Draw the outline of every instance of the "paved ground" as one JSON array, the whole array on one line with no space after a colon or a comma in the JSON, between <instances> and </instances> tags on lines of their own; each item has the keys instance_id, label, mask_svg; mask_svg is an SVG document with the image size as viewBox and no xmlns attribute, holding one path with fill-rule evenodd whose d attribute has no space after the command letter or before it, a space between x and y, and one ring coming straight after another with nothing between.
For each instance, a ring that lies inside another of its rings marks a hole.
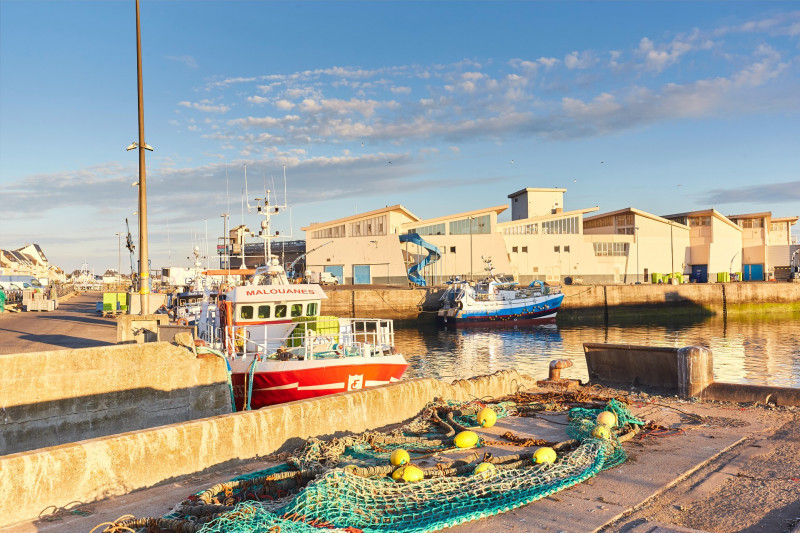
<instances>
[{"instance_id":1,"label":"paved ground","mask_svg":"<svg viewBox=\"0 0 800 533\"><path fill-rule=\"evenodd\" d=\"M87 292L71 298L60 300L58 310L50 312L13 312L6 310L0 317L0 354L19 353L58 349L84 348L112 344L116 343L116 321L112 318L102 318L95 310L96 302L102 299L102 293Z\"/></svg>"},{"instance_id":2,"label":"paved ground","mask_svg":"<svg viewBox=\"0 0 800 533\"><path fill-rule=\"evenodd\" d=\"M622 465L604 472L582 484L526 506L500 515L455 527L451 531L463 533L493 533L504 531L558 533L611 532L617 533L744 532L790 532L800 518L800 432L796 429L800 414L797 410L735 405L689 403L675 399L642 395L632 403L633 414L681 431L669 436L651 436L624 444L630 458ZM162 515L187 496L224 480L274 464L277 457L258 462L247 462L235 468L201 474L102 502L77 507L82 515L63 511L51 519L0 529L0 533L55 532L88 532L97 525L130 514L138 517ZM503 419L493 428L482 431L487 438L494 439L507 430L519 435L556 440L564 440L565 414L557 414L530 418ZM485 450L497 455L518 453L521 449L510 446L494 446ZM453 455L430 458L429 464L452 460Z\"/></svg>"}]
</instances>

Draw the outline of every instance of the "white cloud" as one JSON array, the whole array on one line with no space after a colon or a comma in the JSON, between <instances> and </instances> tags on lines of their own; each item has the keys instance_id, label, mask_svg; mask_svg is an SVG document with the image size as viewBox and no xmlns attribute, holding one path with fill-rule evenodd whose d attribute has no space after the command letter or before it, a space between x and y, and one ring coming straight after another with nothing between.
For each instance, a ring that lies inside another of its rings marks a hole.
<instances>
[{"instance_id":1,"label":"white cloud","mask_svg":"<svg viewBox=\"0 0 800 533\"><path fill-rule=\"evenodd\" d=\"M587 51L581 52L573 51L565 56L564 61L565 66L569 69L586 69L595 65L596 61L593 54Z\"/></svg>"},{"instance_id":2,"label":"white cloud","mask_svg":"<svg viewBox=\"0 0 800 533\"><path fill-rule=\"evenodd\" d=\"M265 104L271 101L270 100L270 99L265 97L259 96L255 95L257 96L250 96L246 98L246 101L250 103L259 104Z\"/></svg>"},{"instance_id":3,"label":"white cloud","mask_svg":"<svg viewBox=\"0 0 800 533\"><path fill-rule=\"evenodd\" d=\"M225 113L230 110L230 107L222 104L216 105L207 100L204 100L200 102L196 102L182 101L178 103L178 106L185 107L205 112L216 113Z\"/></svg>"},{"instance_id":4,"label":"white cloud","mask_svg":"<svg viewBox=\"0 0 800 533\"><path fill-rule=\"evenodd\" d=\"M187 55L182 56L166 56L166 59L177 62L181 63L187 67L187 68L196 69L199 67L195 59L191 56Z\"/></svg>"}]
</instances>

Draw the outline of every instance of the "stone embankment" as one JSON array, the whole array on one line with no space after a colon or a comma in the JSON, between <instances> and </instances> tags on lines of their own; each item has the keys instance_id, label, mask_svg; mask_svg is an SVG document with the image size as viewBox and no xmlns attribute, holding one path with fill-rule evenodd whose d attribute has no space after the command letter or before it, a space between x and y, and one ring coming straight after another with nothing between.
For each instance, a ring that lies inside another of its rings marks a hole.
<instances>
[{"instance_id":1,"label":"stone embankment","mask_svg":"<svg viewBox=\"0 0 800 533\"><path fill-rule=\"evenodd\" d=\"M671 313L702 315L745 314L756 310L760 313L800 311L800 284L780 282L750 282L740 283L612 285L582 285L562 286L565 296L558 320L573 320L595 317ZM439 305L439 299L444 290L440 287L416 288L403 288L383 286L351 286L347 287L326 288L327 299L322 302L322 314L350 317L379 317L400 320L432 320Z\"/></svg>"}]
</instances>

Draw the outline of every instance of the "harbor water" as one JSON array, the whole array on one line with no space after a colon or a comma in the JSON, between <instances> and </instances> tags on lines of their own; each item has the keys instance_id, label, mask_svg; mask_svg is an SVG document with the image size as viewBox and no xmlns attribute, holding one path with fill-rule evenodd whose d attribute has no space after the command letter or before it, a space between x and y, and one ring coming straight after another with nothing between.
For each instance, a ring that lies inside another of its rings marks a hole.
<instances>
[{"instance_id":1,"label":"harbor water","mask_svg":"<svg viewBox=\"0 0 800 533\"><path fill-rule=\"evenodd\" d=\"M410 363L404 378L432 377L444 380L464 379L505 369L514 369L539 379L547 377L549 362L554 359L570 359L574 366L562 372L563 377L587 380L588 376L583 350L583 343L604 343L672 347L696 345L708 347L713 351L715 379L723 382L792 387L800 387L800 316L783 314L731 319L717 316L701 320L667 319L656 322L623 322L590 325L558 324L534 327L449 329L427 326L416 328L403 327L396 330L396 345Z\"/></svg>"}]
</instances>

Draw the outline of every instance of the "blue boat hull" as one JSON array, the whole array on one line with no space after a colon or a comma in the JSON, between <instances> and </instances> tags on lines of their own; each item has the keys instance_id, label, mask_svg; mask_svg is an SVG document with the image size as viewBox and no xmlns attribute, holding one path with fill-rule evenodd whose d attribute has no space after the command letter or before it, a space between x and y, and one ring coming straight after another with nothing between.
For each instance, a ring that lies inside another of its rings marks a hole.
<instances>
[{"instance_id":1,"label":"blue boat hull","mask_svg":"<svg viewBox=\"0 0 800 533\"><path fill-rule=\"evenodd\" d=\"M517 325L529 325L555 323L556 315L564 298L564 294L559 294L545 300L534 303L528 303L495 310L489 310L478 308L454 309L450 310L442 309L438 314L437 319L440 325L459 327L496 325L500 326Z\"/></svg>"}]
</instances>

